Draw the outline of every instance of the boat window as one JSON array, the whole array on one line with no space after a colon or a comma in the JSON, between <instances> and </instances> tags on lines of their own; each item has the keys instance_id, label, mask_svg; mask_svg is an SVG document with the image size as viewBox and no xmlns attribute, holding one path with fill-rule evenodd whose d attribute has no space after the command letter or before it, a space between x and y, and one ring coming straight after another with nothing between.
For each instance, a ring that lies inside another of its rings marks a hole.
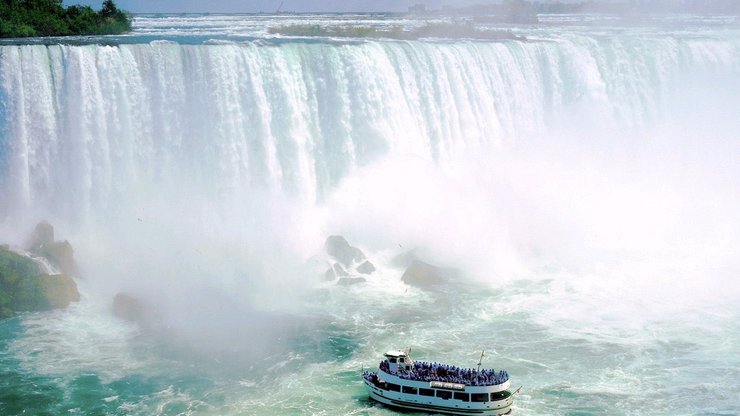
<instances>
[{"instance_id":1,"label":"boat window","mask_svg":"<svg viewBox=\"0 0 740 416\"><path fill-rule=\"evenodd\" d=\"M470 401L468 393L456 392L454 394L454 399L463 401L468 402Z\"/></svg>"},{"instance_id":2,"label":"boat window","mask_svg":"<svg viewBox=\"0 0 740 416\"><path fill-rule=\"evenodd\" d=\"M506 391L497 392L489 394L492 401L501 400L510 397L512 392Z\"/></svg>"},{"instance_id":3,"label":"boat window","mask_svg":"<svg viewBox=\"0 0 740 416\"><path fill-rule=\"evenodd\" d=\"M394 356L393 358L389 358L389 362L392 363L396 363L397 361L397 360Z\"/></svg>"},{"instance_id":4,"label":"boat window","mask_svg":"<svg viewBox=\"0 0 740 416\"><path fill-rule=\"evenodd\" d=\"M400 387L400 385L391 383L388 383L387 389L393 391L397 391L397 392L401 390Z\"/></svg>"},{"instance_id":5,"label":"boat window","mask_svg":"<svg viewBox=\"0 0 740 416\"><path fill-rule=\"evenodd\" d=\"M434 396L434 390L432 389L420 388L419 390L419 394L423 396Z\"/></svg>"},{"instance_id":6,"label":"boat window","mask_svg":"<svg viewBox=\"0 0 740 416\"><path fill-rule=\"evenodd\" d=\"M448 399L452 398L452 392L443 390L437 390L436 393L436 397L447 400Z\"/></svg>"},{"instance_id":7,"label":"boat window","mask_svg":"<svg viewBox=\"0 0 740 416\"><path fill-rule=\"evenodd\" d=\"M472 402L484 402L488 401L488 394L486 393L473 393L472 392L471 397Z\"/></svg>"},{"instance_id":8,"label":"boat window","mask_svg":"<svg viewBox=\"0 0 740 416\"><path fill-rule=\"evenodd\" d=\"M403 357L402 357L397 360L401 363L404 363L405 362Z\"/></svg>"},{"instance_id":9,"label":"boat window","mask_svg":"<svg viewBox=\"0 0 740 416\"><path fill-rule=\"evenodd\" d=\"M404 393L413 394L417 394L417 388L408 386L402 386L402 392Z\"/></svg>"}]
</instances>

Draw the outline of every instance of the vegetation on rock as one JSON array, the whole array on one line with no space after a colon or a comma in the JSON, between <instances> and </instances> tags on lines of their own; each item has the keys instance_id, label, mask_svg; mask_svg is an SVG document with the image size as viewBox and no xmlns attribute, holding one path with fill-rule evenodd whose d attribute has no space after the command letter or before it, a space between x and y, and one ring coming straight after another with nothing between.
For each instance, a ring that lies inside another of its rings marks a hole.
<instances>
[{"instance_id":1,"label":"vegetation on rock","mask_svg":"<svg viewBox=\"0 0 740 416\"><path fill-rule=\"evenodd\" d=\"M39 275L41 271L36 263L31 259L13 252L4 246L0 248L0 318L5 318L12 315L16 307L15 290L20 281L31 276Z\"/></svg>"},{"instance_id":2,"label":"vegetation on rock","mask_svg":"<svg viewBox=\"0 0 740 416\"><path fill-rule=\"evenodd\" d=\"M14 252L6 245L0 246L0 319L9 317L15 312L47 310L66 307L72 302L78 301L80 297L76 284L70 274L76 274L77 269L73 256L73 250L71 244L67 241L54 241L54 227L45 220L37 225L28 242L28 249L32 256L44 257L53 266L66 274L46 274L46 268L29 256Z\"/></svg>"},{"instance_id":3,"label":"vegetation on rock","mask_svg":"<svg viewBox=\"0 0 740 416\"><path fill-rule=\"evenodd\" d=\"M67 307L71 302L80 300L76 284L70 276L64 275L53 275L43 274L41 269L33 259L14 252L6 247L0 247L0 319L11 316L15 312L45 310Z\"/></svg>"},{"instance_id":4,"label":"vegetation on rock","mask_svg":"<svg viewBox=\"0 0 740 416\"><path fill-rule=\"evenodd\" d=\"M39 275L35 276L30 276L20 280L17 285L14 300L14 311L40 311L67 307L72 302L79 301L80 297L76 284L71 276L64 275Z\"/></svg>"},{"instance_id":5,"label":"vegetation on rock","mask_svg":"<svg viewBox=\"0 0 740 416\"><path fill-rule=\"evenodd\" d=\"M0 0L0 37L66 36L71 35L95 35L118 34L130 31L132 19L128 13L117 8L113 0L105 0L102 4L102 8L96 12L89 6L74 5L64 8L62 0Z\"/></svg>"}]
</instances>

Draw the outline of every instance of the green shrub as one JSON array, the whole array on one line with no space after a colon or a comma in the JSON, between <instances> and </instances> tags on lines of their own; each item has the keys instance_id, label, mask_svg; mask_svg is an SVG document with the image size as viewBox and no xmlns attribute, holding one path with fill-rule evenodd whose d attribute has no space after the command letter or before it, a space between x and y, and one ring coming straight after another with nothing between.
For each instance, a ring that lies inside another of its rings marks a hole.
<instances>
[{"instance_id":1,"label":"green shrub","mask_svg":"<svg viewBox=\"0 0 740 416\"><path fill-rule=\"evenodd\" d=\"M100 11L96 12L89 6L70 6L66 9L62 4L62 0L0 0L0 37L60 36L75 35L120 34L131 30L132 17L127 13L117 8L113 0L105 0Z\"/></svg>"}]
</instances>

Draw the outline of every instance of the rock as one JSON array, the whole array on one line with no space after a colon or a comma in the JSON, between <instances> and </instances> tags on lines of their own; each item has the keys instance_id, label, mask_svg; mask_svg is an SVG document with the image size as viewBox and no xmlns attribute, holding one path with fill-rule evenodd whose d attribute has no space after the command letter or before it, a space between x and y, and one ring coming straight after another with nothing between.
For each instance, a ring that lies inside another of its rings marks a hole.
<instances>
[{"instance_id":1,"label":"rock","mask_svg":"<svg viewBox=\"0 0 740 416\"><path fill-rule=\"evenodd\" d=\"M342 265L338 263L334 263L325 273L325 280L333 280L339 277L349 276L349 274L346 270Z\"/></svg>"},{"instance_id":2,"label":"rock","mask_svg":"<svg viewBox=\"0 0 740 416\"><path fill-rule=\"evenodd\" d=\"M0 248L0 288L10 289L15 286L18 281L23 278L36 276L43 273L39 265L32 259L26 256L14 252L7 248Z\"/></svg>"},{"instance_id":3,"label":"rock","mask_svg":"<svg viewBox=\"0 0 740 416\"><path fill-rule=\"evenodd\" d=\"M54 229L52 225L45 221L41 221L36 227L29 240L28 250L35 255L46 258L50 264L65 274L70 275L78 275L78 269L74 259L74 251L71 245L68 241L54 241Z\"/></svg>"},{"instance_id":4,"label":"rock","mask_svg":"<svg viewBox=\"0 0 740 416\"><path fill-rule=\"evenodd\" d=\"M74 259L74 251L70 243L66 240L62 242L59 241L44 245L35 253L47 259L56 267L65 274L73 275L77 275L78 271L76 263Z\"/></svg>"},{"instance_id":5,"label":"rock","mask_svg":"<svg viewBox=\"0 0 740 416\"><path fill-rule=\"evenodd\" d=\"M359 249L350 245L344 237L340 236L329 236L325 243L326 252L345 266L350 266L355 262L359 262L365 260L365 254Z\"/></svg>"},{"instance_id":6,"label":"rock","mask_svg":"<svg viewBox=\"0 0 740 416\"><path fill-rule=\"evenodd\" d=\"M361 277L342 277L344 278L340 278L337 282L337 285L344 286L348 286L366 282L366 279Z\"/></svg>"},{"instance_id":7,"label":"rock","mask_svg":"<svg viewBox=\"0 0 740 416\"><path fill-rule=\"evenodd\" d=\"M147 297L129 293L119 293L113 298L112 311L114 315L122 319L136 323L148 329L161 329L164 322L164 316L162 311L156 300ZM217 301L215 304L217 309L223 307L223 303Z\"/></svg>"},{"instance_id":8,"label":"rock","mask_svg":"<svg viewBox=\"0 0 740 416\"><path fill-rule=\"evenodd\" d=\"M360 273L369 275L373 273L376 269L374 265L369 261L365 261L359 266L358 266L356 270Z\"/></svg>"},{"instance_id":9,"label":"rock","mask_svg":"<svg viewBox=\"0 0 740 416\"><path fill-rule=\"evenodd\" d=\"M32 277L41 273L39 266L31 259L14 252L5 247L0 248L0 319L10 317L14 313L15 309L14 299L17 285L20 280Z\"/></svg>"},{"instance_id":10,"label":"rock","mask_svg":"<svg viewBox=\"0 0 740 416\"><path fill-rule=\"evenodd\" d=\"M335 279L336 277L334 270L332 267L331 267L327 269L324 274L324 279L327 281L331 281Z\"/></svg>"},{"instance_id":11,"label":"rock","mask_svg":"<svg viewBox=\"0 0 740 416\"><path fill-rule=\"evenodd\" d=\"M441 268L415 259L402 276L401 280L405 283L413 286L422 287L428 287L443 284L456 278L457 272L452 269Z\"/></svg>"},{"instance_id":12,"label":"rock","mask_svg":"<svg viewBox=\"0 0 740 416\"><path fill-rule=\"evenodd\" d=\"M113 300L112 310L114 315L120 318L130 321L136 321L141 320L147 307L143 302L132 295L124 293L118 293Z\"/></svg>"},{"instance_id":13,"label":"rock","mask_svg":"<svg viewBox=\"0 0 740 416\"><path fill-rule=\"evenodd\" d=\"M54 229L52 225L46 221L42 221L37 224L30 238L28 246L29 250L34 251L46 245L54 243Z\"/></svg>"},{"instance_id":14,"label":"rock","mask_svg":"<svg viewBox=\"0 0 740 416\"><path fill-rule=\"evenodd\" d=\"M415 249L397 255L391 259L390 263L393 267L402 268L407 268L415 261L420 260Z\"/></svg>"},{"instance_id":15,"label":"rock","mask_svg":"<svg viewBox=\"0 0 740 416\"><path fill-rule=\"evenodd\" d=\"M72 277L65 275L40 275L21 279L18 283L12 304L15 311L40 311L67 307L72 302L79 301L80 297L77 286Z\"/></svg>"},{"instance_id":16,"label":"rock","mask_svg":"<svg viewBox=\"0 0 740 416\"><path fill-rule=\"evenodd\" d=\"M0 248L0 318L10 317L14 312L46 310L66 307L72 302L79 300L79 293L73 278L67 275L53 275L43 274L42 270L34 260L26 256L14 252L5 248Z\"/></svg>"}]
</instances>

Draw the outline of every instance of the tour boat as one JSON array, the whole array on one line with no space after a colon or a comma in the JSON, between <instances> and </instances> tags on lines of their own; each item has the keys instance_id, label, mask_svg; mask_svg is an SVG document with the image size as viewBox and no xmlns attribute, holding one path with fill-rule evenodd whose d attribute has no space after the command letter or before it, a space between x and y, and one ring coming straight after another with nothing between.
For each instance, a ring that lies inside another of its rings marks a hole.
<instances>
[{"instance_id":1,"label":"tour boat","mask_svg":"<svg viewBox=\"0 0 740 416\"><path fill-rule=\"evenodd\" d=\"M502 370L498 371L480 368L480 361L477 369L463 368L441 363L417 361L413 360L408 352L400 351L390 351L384 354L385 358L380 364L377 372L363 371L363 380L371 399L388 406L420 411L458 415L502 415L510 413L514 395L520 390L511 393L508 373Z\"/></svg>"}]
</instances>

